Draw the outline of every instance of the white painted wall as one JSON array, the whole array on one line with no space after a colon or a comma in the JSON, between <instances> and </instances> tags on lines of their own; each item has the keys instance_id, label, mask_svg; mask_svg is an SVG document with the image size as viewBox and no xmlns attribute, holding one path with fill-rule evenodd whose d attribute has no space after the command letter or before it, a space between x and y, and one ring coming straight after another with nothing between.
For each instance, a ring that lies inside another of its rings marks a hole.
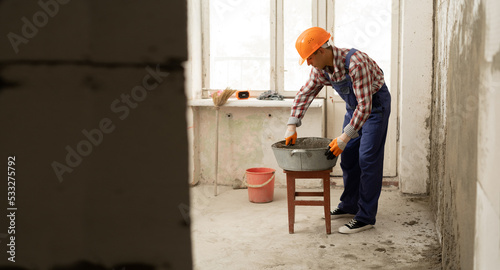
<instances>
[{"instance_id":1,"label":"white painted wall","mask_svg":"<svg viewBox=\"0 0 500 270\"><path fill-rule=\"evenodd\" d=\"M422 1L401 1L401 9L400 72L400 88L399 113L400 119L399 166L400 187L402 192L418 194L427 193L428 188L430 157L430 128L432 79L433 63L433 0L424 0Z\"/></svg>"},{"instance_id":2,"label":"white painted wall","mask_svg":"<svg viewBox=\"0 0 500 270\"><path fill-rule=\"evenodd\" d=\"M265 167L277 169L275 185L284 187L286 184L285 175L276 162L271 146L273 143L283 140L286 126L290 113L291 100L283 101L283 105L275 107L264 107L269 101L255 101L263 105L244 105L246 101L233 100L220 109L219 130L218 184L231 186L235 179L243 179L246 169L256 167ZM200 183L211 184L215 182L215 141L216 137L215 118L215 111L213 106L205 106L194 100L193 105L194 126L193 130L195 139L193 160L195 169L193 175ZM318 98L310 107L303 120L303 125L297 129L298 137L323 137L324 130L323 111L324 100ZM203 100L211 103L211 100Z\"/></svg>"},{"instance_id":3,"label":"white painted wall","mask_svg":"<svg viewBox=\"0 0 500 270\"><path fill-rule=\"evenodd\" d=\"M485 53L482 68L482 84L480 88L479 98L478 165L477 199L476 206L475 256L474 261L474 269L496 269L500 264L500 183L498 179L500 168L497 163L500 159L500 141L499 137L500 131L500 59L500 34L498 30L500 26L500 2L493 0L483 1L486 18L485 41Z\"/></svg>"}]
</instances>

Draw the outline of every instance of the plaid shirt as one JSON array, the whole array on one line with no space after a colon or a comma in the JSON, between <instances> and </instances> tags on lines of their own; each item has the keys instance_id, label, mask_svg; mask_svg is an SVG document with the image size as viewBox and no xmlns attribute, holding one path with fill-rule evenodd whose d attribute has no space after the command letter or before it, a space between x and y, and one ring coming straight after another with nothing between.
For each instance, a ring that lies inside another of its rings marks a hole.
<instances>
[{"instance_id":1,"label":"plaid shirt","mask_svg":"<svg viewBox=\"0 0 500 270\"><path fill-rule=\"evenodd\" d=\"M376 93L384 84L384 78L383 73L375 61L371 59L368 55L360 51L358 51L351 56L349 70L349 74L352 80L354 93L358 103L350 122L343 130L349 137L354 138L359 136L358 132L369 117L372 107L372 95ZM324 77L323 71L313 67L311 70L309 79L296 95L291 111L291 115L288 124L296 124L298 128L301 124L301 120L304 116L310 104L320 91L324 85L331 85L328 79ZM346 78L344 65L346 56L350 49L338 48L333 45L333 71L328 68L325 68L330 77L333 82L338 82Z\"/></svg>"}]
</instances>

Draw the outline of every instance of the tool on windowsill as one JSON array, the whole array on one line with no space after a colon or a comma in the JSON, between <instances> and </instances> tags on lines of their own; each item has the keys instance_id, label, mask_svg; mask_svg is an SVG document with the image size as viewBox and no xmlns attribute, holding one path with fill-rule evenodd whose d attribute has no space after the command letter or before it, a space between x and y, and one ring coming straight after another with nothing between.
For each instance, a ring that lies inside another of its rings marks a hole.
<instances>
[{"instance_id":1,"label":"tool on windowsill","mask_svg":"<svg viewBox=\"0 0 500 270\"><path fill-rule=\"evenodd\" d=\"M251 96L250 95L249 91L237 91L236 95L238 100L242 100L247 99Z\"/></svg>"}]
</instances>

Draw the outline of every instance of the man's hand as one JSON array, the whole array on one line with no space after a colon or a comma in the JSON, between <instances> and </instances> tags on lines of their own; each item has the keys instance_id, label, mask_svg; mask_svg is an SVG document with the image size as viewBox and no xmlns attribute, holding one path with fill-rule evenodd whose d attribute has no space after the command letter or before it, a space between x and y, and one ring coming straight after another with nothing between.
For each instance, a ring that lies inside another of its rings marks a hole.
<instances>
[{"instance_id":1,"label":"man's hand","mask_svg":"<svg viewBox=\"0 0 500 270\"><path fill-rule=\"evenodd\" d=\"M329 160L333 159L341 154L345 148L347 144L347 143L350 139L347 135L343 134L342 135L334 139L329 145L325 154Z\"/></svg>"},{"instance_id":2,"label":"man's hand","mask_svg":"<svg viewBox=\"0 0 500 270\"><path fill-rule=\"evenodd\" d=\"M288 125L287 128L285 135L286 144L287 146L292 145L293 145L296 143L297 135L296 129L296 125Z\"/></svg>"}]
</instances>

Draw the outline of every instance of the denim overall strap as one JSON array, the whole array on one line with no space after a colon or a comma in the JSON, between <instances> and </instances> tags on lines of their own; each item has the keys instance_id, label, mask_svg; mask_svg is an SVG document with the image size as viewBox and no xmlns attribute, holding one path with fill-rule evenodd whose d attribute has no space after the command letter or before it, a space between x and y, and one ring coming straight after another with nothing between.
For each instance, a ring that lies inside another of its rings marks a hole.
<instances>
[{"instance_id":1,"label":"denim overall strap","mask_svg":"<svg viewBox=\"0 0 500 270\"><path fill-rule=\"evenodd\" d=\"M350 76L349 75L349 69L351 57L357 50L358 49L352 48L348 53L346 56L345 64L344 66L346 73L346 78L347 78L352 81Z\"/></svg>"},{"instance_id":2,"label":"denim overall strap","mask_svg":"<svg viewBox=\"0 0 500 270\"><path fill-rule=\"evenodd\" d=\"M353 90L352 79L349 74L349 70L350 60L351 56L358 50L352 48L346 56L345 62L344 66L346 74L345 78L342 80L337 82L333 82L328 74L325 69L323 72L326 79L327 78L331 85L339 95L346 103L346 110L352 113L357 106L357 100Z\"/></svg>"}]
</instances>

